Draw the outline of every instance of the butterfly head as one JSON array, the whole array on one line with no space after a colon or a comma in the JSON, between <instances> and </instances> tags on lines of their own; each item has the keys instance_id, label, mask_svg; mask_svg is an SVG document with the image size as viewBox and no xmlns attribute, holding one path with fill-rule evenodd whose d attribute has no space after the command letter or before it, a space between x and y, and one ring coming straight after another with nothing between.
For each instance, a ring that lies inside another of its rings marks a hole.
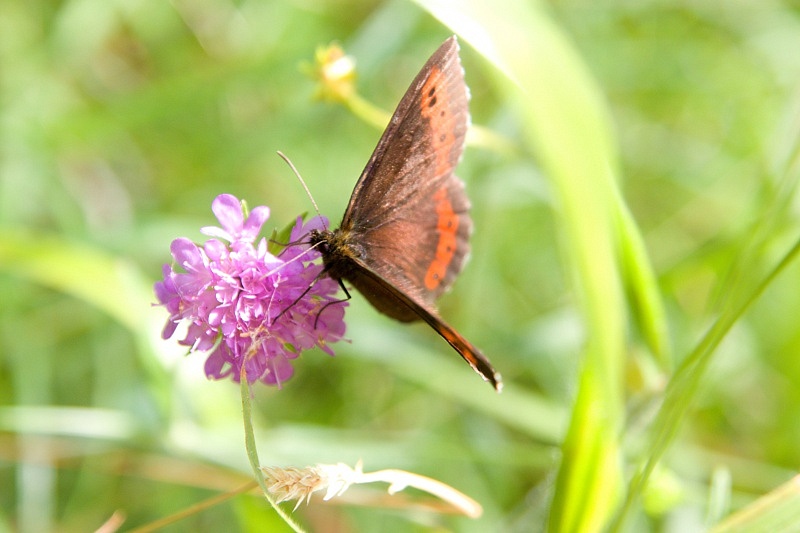
<instances>
[{"instance_id":1,"label":"butterfly head","mask_svg":"<svg viewBox=\"0 0 800 533\"><path fill-rule=\"evenodd\" d=\"M353 260L363 257L363 247L352 240L350 232L340 228L335 230L312 230L309 234L309 243L321 253L327 274L334 279L347 278L353 267Z\"/></svg>"}]
</instances>

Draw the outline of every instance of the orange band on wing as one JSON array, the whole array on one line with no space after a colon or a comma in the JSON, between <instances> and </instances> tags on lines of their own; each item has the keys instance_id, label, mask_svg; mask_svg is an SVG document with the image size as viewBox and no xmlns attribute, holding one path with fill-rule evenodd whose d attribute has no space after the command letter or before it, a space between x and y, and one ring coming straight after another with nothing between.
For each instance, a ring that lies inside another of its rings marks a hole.
<instances>
[{"instance_id":1,"label":"orange band on wing","mask_svg":"<svg viewBox=\"0 0 800 533\"><path fill-rule=\"evenodd\" d=\"M447 188L441 188L435 193L434 198L436 205L438 241L435 257L429 266L424 280L425 286L428 290L435 290L443 281L456 249L456 234L459 224L459 220L448 197Z\"/></svg>"}]
</instances>

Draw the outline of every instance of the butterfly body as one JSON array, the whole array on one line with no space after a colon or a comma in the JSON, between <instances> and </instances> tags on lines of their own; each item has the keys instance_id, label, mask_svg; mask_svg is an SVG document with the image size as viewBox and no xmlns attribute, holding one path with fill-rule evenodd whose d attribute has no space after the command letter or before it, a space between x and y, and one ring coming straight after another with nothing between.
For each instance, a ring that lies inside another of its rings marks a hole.
<instances>
[{"instance_id":1,"label":"butterfly body","mask_svg":"<svg viewBox=\"0 0 800 533\"><path fill-rule=\"evenodd\" d=\"M470 206L463 183L453 172L461 157L469 123L468 96L455 37L450 37L431 57L414 80L399 104L355 187L340 227L335 230L311 231L310 240L322 253L325 274L334 279L349 281L379 312L404 323L422 319L436 330L484 379L500 390L500 377L483 354L440 318L435 305L436 299L451 286L467 259L472 223L468 213Z\"/></svg>"},{"instance_id":2,"label":"butterfly body","mask_svg":"<svg viewBox=\"0 0 800 533\"><path fill-rule=\"evenodd\" d=\"M334 231L312 231L310 237L311 244L317 244L323 256L326 274L334 279L348 281L379 311L394 319L404 322L419 320L419 316L405 305L393 298L391 291L386 286L364 272L364 268L370 268L366 250L358 242L348 238L351 232L338 229ZM402 286L397 288L403 290Z\"/></svg>"}]
</instances>

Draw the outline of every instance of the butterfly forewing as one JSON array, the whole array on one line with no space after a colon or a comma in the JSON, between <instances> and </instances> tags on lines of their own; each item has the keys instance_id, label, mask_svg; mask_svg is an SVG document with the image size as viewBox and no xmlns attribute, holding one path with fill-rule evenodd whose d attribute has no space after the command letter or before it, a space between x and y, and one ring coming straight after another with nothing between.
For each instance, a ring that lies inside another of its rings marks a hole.
<instances>
[{"instance_id":1,"label":"butterfly forewing","mask_svg":"<svg viewBox=\"0 0 800 533\"><path fill-rule=\"evenodd\" d=\"M367 265L419 303L433 309L434 300L450 286L462 267L469 250L468 238L471 231L471 221L468 214L469 205L462 183L452 172L460 159L469 122L468 95L459 58L457 41L451 37L435 52L412 83L399 105L355 188L341 226L366 252L362 259ZM382 311L401 320L416 320L414 313L393 313L372 301Z\"/></svg>"}]
</instances>

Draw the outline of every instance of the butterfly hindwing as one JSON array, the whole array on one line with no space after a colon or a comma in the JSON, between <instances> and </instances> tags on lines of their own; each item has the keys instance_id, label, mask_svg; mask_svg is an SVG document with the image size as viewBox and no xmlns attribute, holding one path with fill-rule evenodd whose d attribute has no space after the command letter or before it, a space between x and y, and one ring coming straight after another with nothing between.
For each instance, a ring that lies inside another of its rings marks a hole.
<instances>
[{"instance_id":1,"label":"butterfly hindwing","mask_svg":"<svg viewBox=\"0 0 800 533\"><path fill-rule=\"evenodd\" d=\"M377 273L358 260L353 260L359 267L355 276L348 279L369 299L370 287L378 290L382 296L384 302L392 301L396 305L414 314L416 318L422 319L428 324L454 348L470 366L498 391L502 390L502 378L482 352L443 320L439 316L435 311L422 306L412 299L406 293L380 277Z\"/></svg>"}]
</instances>

